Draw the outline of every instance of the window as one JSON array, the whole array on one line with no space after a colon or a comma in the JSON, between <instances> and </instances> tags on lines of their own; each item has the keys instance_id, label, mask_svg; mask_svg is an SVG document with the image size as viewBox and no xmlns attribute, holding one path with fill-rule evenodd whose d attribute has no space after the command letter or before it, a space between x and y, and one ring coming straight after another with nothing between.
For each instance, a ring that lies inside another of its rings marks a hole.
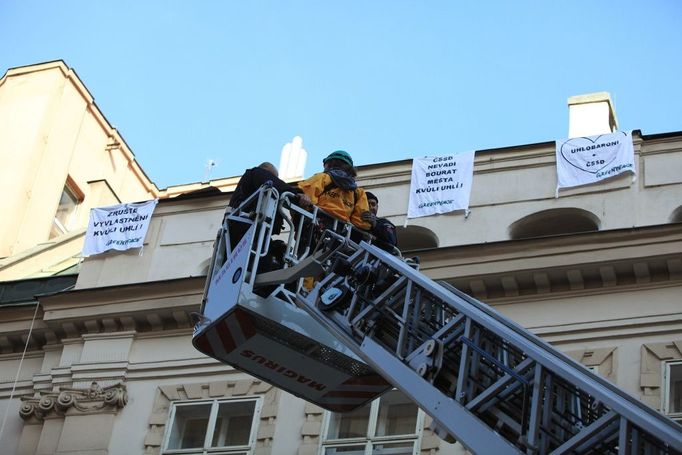
<instances>
[{"instance_id":1,"label":"window","mask_svg":"<svg viewBox=\"0 0 682 455\"><path fill-rule=\"evenodd\" d=\"M68 232L73 218L76 212L77 206L82 198L76 195L77 192L71 189L68 184L64 187L57 210L55 214L52 227L49 238L51 239Z\"/></svg>"},{"instance_id":2,"label":"window","mask_svg":"<svg viewBox=\"0 0 682 455\"><path fill-rule=\"evenodd\" d=\"M244 455L251 454L254 447L257 428L256 424L260 410L260 399L240 399L238 400L222 400L183 402L175 402L172 406L170 416L170 423L167 427L163 447L163 454L225 454Z\"/></svg>"},{"instance_id":3,"label":"window","mask_svg":"<svg viewBox=\"0 0 682 455\"><path fill-rule=\"evenodd\" d=\"M682 361L666 362L663 364L664 372L664 378L663 409L665 414L682 424Z\"/></svg>"},{"instance_id":4,"label":"window","mask_svg":"<svg viewBox=\"0 0 682 455\"><path fill-rule=\"evenodd\" d=\"M682 222L682 206L680 206L675 209L672 213L670 218L670 222L673 223L677 223Z\"/></svg>"},{"instance_id":5,"label":"window","mask_svg":"<svg viewBox=\"0 0 682 455\"><path fill-rule=\"evenodd\" d=\"M539 237L595 231L599 230L600 222L599 218L595 215L585 210L577 208L556 208L542 211L526 216L512 224L509 228L509 235L512 240Z\"/></svg>"},{"instance_id":6,"label":"window","mask_svg":"<svg viewBox=\"0 0 682 455\"><path fill-rule=\"evenodd\" d=\"M594 365L590 366L586 366L587 369L594 374L597 375L599 374L599 369L598 365Z\"/></svg>"},{"instance_id":7,"label":"window","mask_svg":"<svg viewBox=\"0 0 682 455\"><path fill-rule=\"evenodd\" d=\"M419 453L419 440L420 430L423 423L423 413L401 391L393 390L363 407L347 413L328 413L326 417L326 430L323 436L321 454L328 455L410 455Z\"/></svg>"},{"instance_id":8,"label":"window","mask_svg":"<svg viewBox=\"0 0 682 455\"><path fill-rule=\"evenodd\" d=\"M401 251L405 251L428 248L434 248L439 246L439 240L437 236L434 232L427 228L419 226L412 225L405 227L400 226L396 228L396 234Z\"/></svg>"}]
</instances>

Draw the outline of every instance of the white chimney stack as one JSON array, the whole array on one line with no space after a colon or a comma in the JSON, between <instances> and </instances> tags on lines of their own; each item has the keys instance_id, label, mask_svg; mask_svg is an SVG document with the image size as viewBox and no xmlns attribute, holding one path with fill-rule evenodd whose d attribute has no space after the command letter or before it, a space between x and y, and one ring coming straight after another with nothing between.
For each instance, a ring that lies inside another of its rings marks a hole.
<instances>
[{"instance_id":1,"label":"white chimney stack","mask_svg":"<svg viewBox=\"0 0 682 455\"><path fill-rule=\"evenodd\" d=\"M569 138L591 136L612 133L618 129L618 124L612 100L608 92L599 92L595 93L575 96L568 98L569 115L569 130L568 134Z\"/></svg>"},{"instance_id":2,"label":"white chimney stack","mask_svg":"<svg viewBox=\"0 0 682 455\"><path fill-rule=\"evenodd\" d=\"M307 153L303 146L303 139L299 136L295 136L292 141L284 145L282 149L279 167L279 176L281 179L286 181L299 180L303 179L306 161L307 159Z\"/></svg>"}]
</instances>

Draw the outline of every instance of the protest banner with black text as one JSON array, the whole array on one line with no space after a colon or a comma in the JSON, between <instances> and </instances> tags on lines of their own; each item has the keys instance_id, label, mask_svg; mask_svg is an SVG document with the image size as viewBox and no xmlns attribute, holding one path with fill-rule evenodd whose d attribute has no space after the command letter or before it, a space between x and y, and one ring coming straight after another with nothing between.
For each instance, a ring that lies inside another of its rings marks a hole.
<instances>
[{"instance_id":1,"label":"protest banner with black text","mask_svg":"<svg viewBox=\"0 0 682 455\"><path fill-rule=\"evenodd\" d=\"M627 132L618 131L614 133L587 137L581 137L556 141L557 189L557 196L559 188L566 188L590 184L627 172L635 173L634 150L631 131Z\"/></svg>"},{"instance_id":2,"label":"protest banner with black text","mask_svg":"<svg viewBox=\"0 0 682 455\"><path fill-rule=\"evenodd\" d=\"M122 204L91 209L89 222L82 254L85 257L104 252L111 249L123 251L129 249L142 247L152 214L159 200L151 200L146 202Z\"/></svg>"},{"instance_id":3,"label":"protest banner with black text","mask_svg":"<svg viewBox=\"0 0 682 455\"><path fill-rule=\"evenodd\" d=\"M413 218L420 217L460 210L468 210L472 183L474 158L475 152L471 151L447 156L417 158L413 159L412 173L407 218Z\"/></svg>"}]
</instances>

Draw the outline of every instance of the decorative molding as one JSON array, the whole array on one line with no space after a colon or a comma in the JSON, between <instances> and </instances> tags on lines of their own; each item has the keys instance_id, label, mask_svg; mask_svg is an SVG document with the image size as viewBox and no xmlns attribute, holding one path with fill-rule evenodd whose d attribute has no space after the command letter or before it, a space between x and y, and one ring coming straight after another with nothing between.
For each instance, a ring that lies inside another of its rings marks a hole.
<instances>
[{"instance_id":1,"label":"decorative molding","mask_svg":"<svg viewBox=\"0 0 682 455\"><path fill-rule=\"evenodd\" d=\"M301 429L301 440L297 454L298 455L316 455L319 450L324 413L324 409L311 403L306 403L304 409L305 419Z\"/></svg>"},{"instance_id":2,"label":"decorative molding","mask_svg":"<svg viewBox=\"0 0 682 455\"><path fill-rule=\"evenodd\" d=\"M97 382L93 381L89 388L74 388L62 387L59 392L39 392L36 396L29 398L21 398L22 403L19 413L22 419L27 420L34 418L41 421L52 414L62 416L72 409L82 414L95 414L107 409L112 409L117 411L127 404L128 399L126 386L121 383L106 387L101 387Z\"/></svg>"},{"instance_id":3,"label":"decorative molding","mask_svg":"<svg viewBox=\"0 0 682 455\"><path fill-rule=\"evenodd\" d=\"M597 294L611 294L618 291L657 289L668 286L679 286L682 275L682 262L679 223L663 225L609 230L569 235L509 241L503 240L486 243L445 247L417 252L421 258L420 271L435 280L446 280L464 293L482 298L489 304L500 304L552 299L563 299L567 296L591 296ZM512 280L516 280L517 290Z\"/></svg>"},{"instance_id":4,"label":"decorative molding","mask_svg":"<svg viewBox=\"0 0 682 455\"><path fill-rule=\"evenodd\" d=\"M148 431L144 441L145 454L156 455L160 453L165 427L168 421L170 408L173 401L178 401L205 399L210 400L259 395L263 396L263 401L257 433L255 451L259 455L271 455L276 415L280 394L278 389L267 383L253 378L239 380L198 383L189 383L173 385L163 385L158 387L156 397L148 424Z\"/></svg>"}]
</instances>

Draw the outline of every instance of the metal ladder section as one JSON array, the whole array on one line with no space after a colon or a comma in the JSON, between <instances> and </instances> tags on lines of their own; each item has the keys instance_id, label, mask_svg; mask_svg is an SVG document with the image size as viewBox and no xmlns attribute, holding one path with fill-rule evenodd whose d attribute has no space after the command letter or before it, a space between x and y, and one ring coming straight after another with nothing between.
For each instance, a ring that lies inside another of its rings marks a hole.
<instances>
[{"instance_id":1,"label":"metal ladder section","mask_svg":"<svg viewBox=\"0 0 682 455\"><path fill-rule=\"evenodd\" d=\"M450 433L472 452L480 454L524 453L529 454L609 454L676 454L682 452L682 427L607 382L489 307L446 284L433 282L408 263L364 242L357 245L328 231L322 241L334 252L325 263L326 273L310 292L299 291L296 302L339 338L361 358L434 418L436 433Z\"/></svg>"}]
</instances>

